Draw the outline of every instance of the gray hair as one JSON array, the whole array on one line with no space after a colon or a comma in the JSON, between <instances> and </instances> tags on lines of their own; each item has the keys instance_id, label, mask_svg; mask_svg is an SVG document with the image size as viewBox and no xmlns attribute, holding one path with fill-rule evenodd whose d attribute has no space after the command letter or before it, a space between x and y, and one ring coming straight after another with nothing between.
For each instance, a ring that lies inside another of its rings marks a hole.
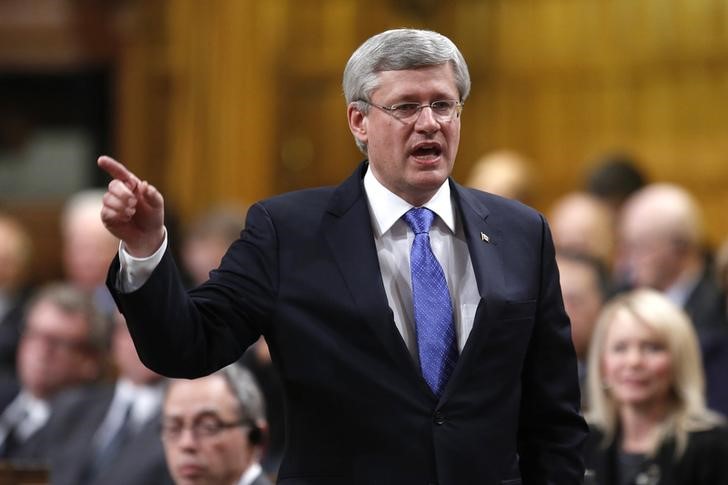
<instances>
[{"instance_id":1,"label":"gray hair","mask_svg":"<svg viewBox=\"0 0 728 485\"><path fill-rule=\"evenodd\" d=\"M258 423L265 420L264 400L260 389L254 377L250 371L239 364L235 363L221 369L215 373L221 375L225 380L233 395L234 395L239 406L241 420L249 420L254 423Z\"/></svg>"},{"instance_id":2,"label":"gray hair","mask_svg":"<svg viewBox=\"0 0 728 485\"><path fill-rule=\"evenodd\" d=\"M103 204L103 199L105 192L103 189L86 189L75 193L68 198L64 204L61 216L61 223L64 228L68 226L73 218L85 214L92 214L96 215L100 214Z\"/></svg>"},{"instance_id":3,"label":"gray hair","mask_svg":"<svg viewBox=\"0 0 728 485\"><path fill-rule=\"evenodd\" d=\"M386 31L369 38L352 54L345 68L343 78L343 91L347 104L359 101L369 102L371 94L379 85L378 73L383 71L415 69L421 67L441 65L449 62L453 68L460 101L464 101L469 95L471 82L467 65L460 51L450 39L433 31L410 29L396 29ZM367 103L358 103L360 111L367 113L368 107ZM366 145L357 140L357 146L366 154Z\"/></svg>"},{"instance_id":4,"label":"gray hair","mask_svg":"<svg viewBox=\"0 0 728 485\"><path fill-rule=\"evenodd\" d=\"M104 316L94 302L92 297L83 291L67 283L56 282L47 284L38 290L27 304L25 308L26 315L41 302L47 302L58 308L65 314L82 316L88 325L87 344L89 349L100 356L104 355L109 349L112 328L110 320Z\"/></svg>"}]
</instances>

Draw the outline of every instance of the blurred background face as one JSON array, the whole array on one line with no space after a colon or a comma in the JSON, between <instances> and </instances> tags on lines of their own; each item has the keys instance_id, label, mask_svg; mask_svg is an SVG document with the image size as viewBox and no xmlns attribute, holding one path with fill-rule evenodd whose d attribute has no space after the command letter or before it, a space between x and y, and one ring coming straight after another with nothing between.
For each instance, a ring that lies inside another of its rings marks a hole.
<instances>
[{"instance_id":1,"label":"blurred background face","mask_svg":"<svg viewBox=\"0 0 728 485\"><path fill-rule=\"evenodd\" d=\"M603 299L598 276L593 268L586 263L563 259L559 259L558 264L563 297L566 311L571 321L572 340L578 357L582 360L586 357L595 322L603 305Z\"/></svg>"},{"instance_id":2,"label":"blurred background face","mask_svg":"<svg viewBox=\"0 0 728 485\"><path fill-rule=\"evenodd\" d=\"M124 318L120 313L115 314L114 330L112 340L112 350L114 361L120 376L127 378L135 384L140 385L149 384L161 378L160 375L150 370L143 364L139 358Z\"/></svg>"},{"instance_id":3,"label":"blurred background face","mask_svg":"<svg viewBox=\"0 0 728 485\"><path fill-rule=\"evenodd\" d=\"M209 277L209 272L218 267L222 258L230 245L231 241L221 238L213 236L192 238L184 242L182 250L183 263L195 285L198 285L206 281Z\"/></svg>"},{"instance_id":4,"label":"blurred background face","mask_svg":"<svg viewBox=\"0 0 728 485\"><path fill-rule=\"evenodd\" d=\"M63 228L63 263L66 276L71 283L87 291L91 291L104 284L109 265L118 250L118 241L106 230L101 222L98 211L87 211L75 215L68 220L67 226Z\"/></svg>"},{"instance_id":5,"label":"blurred background face","mask_svg":"<svg viewBox=\"0 0 728 485\"><path fill-rule=\"evenodd\" d=\"M617 312L607 331L602 361L603 379L618 406L622 407L629 406L643 409L663 406L668 402L672 381L672 358L665 341L653 330L639 321L631 314L623 310Z\"/></svg>"},{"instance_id":6,"label":"blurred background face","mask_svg":"<svg viewBox=\"0 0 728 485\"><path fill-rule=\"evenodd\" d=\"M173 438L163 431L163 440L168 466L177 485L234 485L253 461L254 449L248 439L249 427L239 426L225 428L210 436L204 436L191 430L192 425L208 423L232 423L239 420L239 407L224 378L218 374L188 381L172 381L163 407L163 425L165 429L181 429L181 433L171 433L179 436Z\"/></svg>"},{"instance_id":7,"label":"blurred background face","mask_svg":"<svg viewBox=\"0 0 728 485\"><path fill-rule=\"evenodd\" d=\"M98 372L98 365L89 348L88 339L88 324L83 315L65 313L53 303L41 300L31 308L27 316L25 329L20 341L18 356L18 370L23 386L35 396L41 398L48 398L64 388L81 383L94 378Z\"/></svg>"},{"instance_id":8,"label":"blurred background face","mask_svg":"<svg viewBox=\"0 0 728 485\"><path fill-rule=\"evenodd\" d=\"M628 281L635 287L648 287L663 291L670 287L679 276L681 267L679 249L673 240L668 236L661 236L644 231L635 227L629 227L625 232L620 246L621 258L625 263L628 273Z\"/></svg>"}]
</instances>

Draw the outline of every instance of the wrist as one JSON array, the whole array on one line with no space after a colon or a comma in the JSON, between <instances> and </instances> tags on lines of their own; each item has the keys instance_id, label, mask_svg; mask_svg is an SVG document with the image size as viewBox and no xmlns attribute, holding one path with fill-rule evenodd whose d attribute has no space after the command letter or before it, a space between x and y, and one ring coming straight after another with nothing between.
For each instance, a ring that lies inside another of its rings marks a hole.
<instances>
[{"instance_id":1,"label":"wrist","mask_svg":"<svg viewBox=\"0 0 728 485\"><path fill-rule=\"evenodd\" d=\"M131 257L142 259L153 256L162 246L166 237L166 228L162 227L154 236L146 237L132 243L128 241L122 241L124 249Z\"/></svg>"}]
</instances>

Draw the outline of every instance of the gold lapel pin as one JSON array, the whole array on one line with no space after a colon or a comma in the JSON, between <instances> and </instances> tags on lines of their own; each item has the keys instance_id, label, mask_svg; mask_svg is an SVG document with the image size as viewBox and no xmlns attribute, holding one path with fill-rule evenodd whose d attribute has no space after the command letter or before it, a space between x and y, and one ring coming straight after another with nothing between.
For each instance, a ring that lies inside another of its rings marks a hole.
<instances>
[{"instance_id":1,"label":"gold lapel pin","mask_svg":"<svg viewBox=\"0 0 728 485\"><path fill-rule=\"evenodd\" d=\"M481 239L481 241L488 243L490 242L490 240L489 236L482 232L480 233Z\"/></svg>"}]
</instances>

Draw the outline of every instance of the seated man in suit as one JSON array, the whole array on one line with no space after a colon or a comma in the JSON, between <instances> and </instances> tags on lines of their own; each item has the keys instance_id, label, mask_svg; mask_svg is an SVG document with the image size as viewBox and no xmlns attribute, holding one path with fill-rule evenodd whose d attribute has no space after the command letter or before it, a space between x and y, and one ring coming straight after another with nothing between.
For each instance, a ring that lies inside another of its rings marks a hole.
<instances>
[{"instance_id":1,"label":"seated man in suit","mask_svg":"<svg viewBox=\"0 0 728 485\"><path fill-rule=\"evenodd\" d=\"M263 434L266 427L262 395L251 373L238 364L233 364L209 376L191 380L173 380L168 387L164 403L161 434L169 467L177 485L271 485L263 473L260 462L263 445Z\"/></svg>"},{"instance_id":2,"label":"seated man in suit","mask_svg":"<svg viewBox=\"0 0 728 485\"><path fill-rule=\"evenodd\" d=\"M102 205L103 191L96 189L86 189L73 194L64 205L60 220L62 249L62 260L65 278L71 283L91 295L100 311L111 319L115 309L112 299L104 285L106 269L105 261L117 251L119 241L105 230L98 220L98 213Z\"/></svg>"},{"instance_id":3,"label":"seated man in suit","mask_svg":"<svg viewBox=\"0 0 728 485\"><path fill-rule=\"evenodd\" d=\"M728 351L728 320L726 316L726 300L706 253L702 211L695 197L681 186L667 183L652 183L637 191L625 202L619 225L620 249L628 283L634 288L649 287L660 291L671 301L684 309L691 319L699 338L706 377L706 389L709 407L728 414L728 402L724 399L728 394L728 381L725 377L725 356Z\"/></svg>"},{"instance_id":4,"label":"seated man in suit","mask_svg":"<svg viewBox=\"0 0 728 485\"><path fill-rule=\"evenodd\" d=\"M90 297L76 288L63 284L54 284L43 288L32 298L27 307L25 325L21 335L18 353L19 391L15 383L7 383L0 388L0 410L0 457L18 460L35 461L45 461L48 448L46 426L55 407L55 400L63 391L95 381L101 376L104 358L108 349L108 324L96 308Z\"/></svg>"},{"instance_id":5,"label":"seated man in suit","mask_svg":"<svg viewBox=\"0 0 728 485\"><path fill-rule=\"evenodd\" d=\"M161 443L158 437L162 399L166 380L143 365L138 357L123 317L116 312L111 351L114 366L118 376L114 383L91 386L67 393L59 399L54 415L48 426L48 439L53 445L49 453L52 485L171 485L172 481L167 468Z\"/></svg>"},{"instance_id":6,"label":"seated man in suit","mask_svg":"<svg viewBox=\"0 0 728 485\"><path fill-rule=\"evenodd\" d=\"M255 204L248 210L246 228L205 283L187 292L169 250L162 193L111 158L100 157L99 166L113 176L100 214L107 228L124 242L106 281L127 321L143 362L169 377L199 377L231 364L263 334L282 380L286 398L286 445L277 480L287 485L516 484L581 484L584 472L580 449L588 428L579 413L579 387L568 317L564 312L550 231L542 215L518 202L460 186L450 178L458 148L462 110L471 85L463 55L449 39L432 31L395 29L371 37L348 59L343 81L349 129L367 158L342 185L284 194Z\"/></svg>"}]
</instances>

